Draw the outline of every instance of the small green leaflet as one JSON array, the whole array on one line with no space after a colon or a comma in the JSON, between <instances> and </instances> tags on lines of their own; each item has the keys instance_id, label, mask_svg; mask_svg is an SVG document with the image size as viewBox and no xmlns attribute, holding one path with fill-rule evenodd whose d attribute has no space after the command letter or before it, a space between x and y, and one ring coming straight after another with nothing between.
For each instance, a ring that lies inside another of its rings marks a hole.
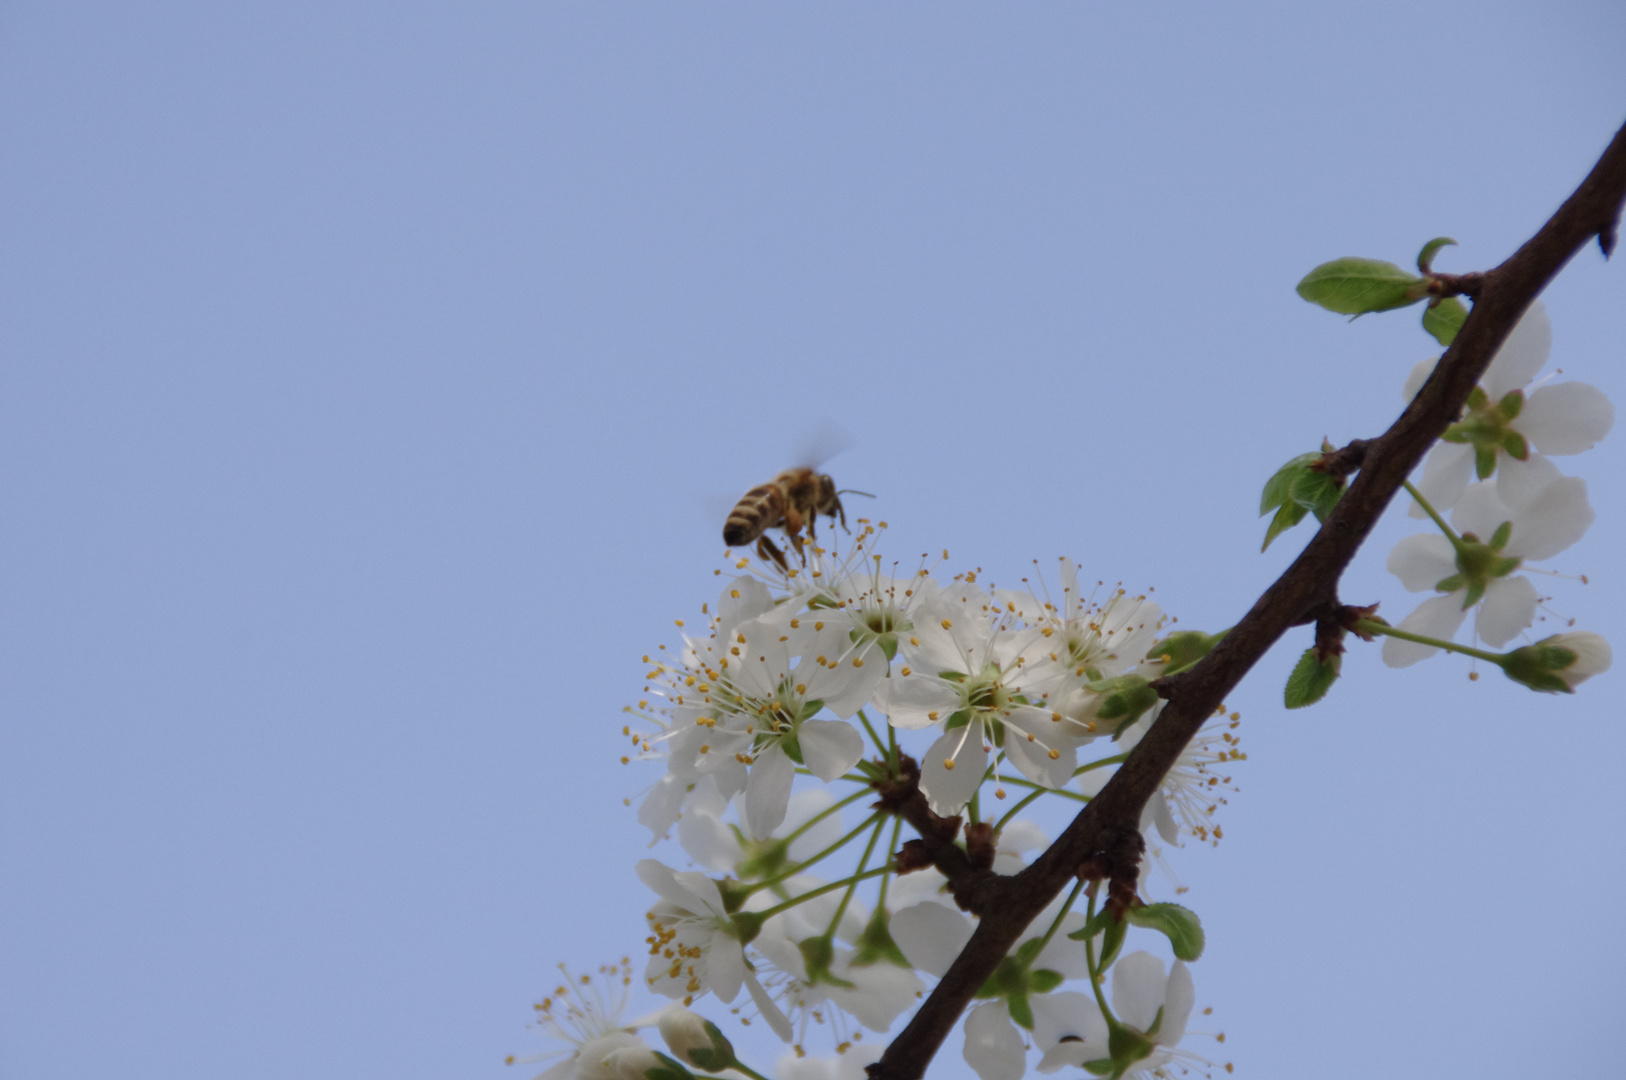
<instances>
[{"instance_id":1,"label":"small green leaflet","mask_svg":"<svg viewBox=\"0 0 1626 1080\"><path fill-rule=\"evenodd\" d=\"M1459 300L1453 297L1441 300L1438 304L1425 308L1422 319L1423 328L1443 346L1450 346L1467 317L1469 309Z\"/></svg>"},{"instance_id":2,"label":"small green leaflet","mask_svg":"<svg viewBox=\"0 0 1626 1080\"><path fill-rule=\"evenodd\" d=\"M1344 490L1340 479L1310 467L1324 455L1313 452L1297 456L1272 475L1264 487L1261 499L1261 516L1275 509L1276 513L1268 528L1261 550L1265 550L1278 535L1299 523L1307 513L1314 513L1318 521L1325 520Z\"/></svg>"},{"instance_id":3,"label":"small green leaflet","mask_svg":"<svg viewBox=\"0 0 1626 1080\"><path fill-rule=\"evenodd\" d=\"M1448 237L1438 237L1426 243L1418 255L1417 264L1419 271L1425 275L1432 274L1432 262L1435 255L1445 246L1453 246L1458 243L1453 239Z\"/></svg>"},{"instance_id":4,"label":"small green leaflet","mask_svg":"<svg viewBox=\"0 0 1626 1080\"><path fill-rule=\"evenodd\" d=\"M1291 709L1304 707L1316 703L1324 697L1340 674L1341 656L1335 655L1324 663L1317 657L1315 647L1310 647L1301 657L1287 681L1284 694L1286 707Z\"/></svg>"},{"instance_id":5,"label":"small green leaflet","mask_svg":"<svg viewBox=\"0 0 1626 1080\"><path fill-rule=\"evenodd\" d=\"M1427 279L1417 276L1390 262L1362 258L1348 257L1325 263L1313 269L1297 285L1297 293L1306 300L1338 313L1356 315L1405 307L1427 296Z\"/></svg>"},{"instance_id":6,"label":"small green leaflet","mask_svg":"<svg viewBox=\"0 0 1626 1080\"><path fill-rule=\"evenodd\" d=\"M1170 903L1155 903L1131 909L1127 913L1129 922L1141 927L1156 930L1168 937L1175 955L1179 960L1192 961L1199 959L1205 949L1205 936L1197 915L1189 909Z\"/></svg>"}]
</instances>

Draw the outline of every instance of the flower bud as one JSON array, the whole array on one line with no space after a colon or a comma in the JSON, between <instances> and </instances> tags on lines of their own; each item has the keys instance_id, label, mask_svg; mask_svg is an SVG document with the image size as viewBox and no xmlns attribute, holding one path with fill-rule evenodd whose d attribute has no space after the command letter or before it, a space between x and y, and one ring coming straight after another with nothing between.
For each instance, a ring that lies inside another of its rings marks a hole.
<instances>
[{"instance_id":1,"label":"flower bud","mask_svg":"<svg viewBox=\"0 0 1626 1080\"><path fill-rule=\"evenodd\" d=\"M658 1025L661 1036L672 1053L678 1060L701 1069L716 1071L730 1067L735 1061L733 1048L717 1027L701 1016L685 1008L672 1006L661 1013Z\"/></svg>"},{"instance_id":2,"label":"flower bud","mask_svg":"<svg viewBox=\"0 0 1626 1080\"><path fill-rule=\"evenodd\" d=\"M623 1047L611 1053L602 1061L602 1067L618 1080L648 1080L671 1075L670 1063L644 1045Z\"/></svg>"},{"instance_id":3,"label":"flower bud","mask_svg":"<svg viewBox=\"0 0 1626 1080\"><path fill-rule=\"evenodd\" d=\"M577 1080L621 1080L622 1076L617 1055L627 1051L650 1055L652 1065L660 1063L637 1035L621 1029L587 1042L578 1050L575 1076Z\"/></svg>"},{"instance_id":4,"label":"flower bud","mask_svg":"<svg viewBox=\"0 0 1626 1080\"><path fill-rule=\"evenodd\" d=\"M1158 695L1145 678L1133 673L1087 684L1085 689L1093 698L1086 707L1090 717L1105 722L1108 730L1117 731L1129 725L1158 703Z\"/></svg>"},{"instance_id":5,"label":"flower bud","mask_svg":"<svg viewBox=\"0 0 1626 1080\"><path fill-rule=\"evenodd\" d=\"M1612 651L1607 641L1599 635L1587 631L1555 635L1505 654L1500 663L1508 677L1533 689L1546 692L1573 693L1575 687L1592 676L1608 670L1612 662Z\"/></svg>"}]
</instances>

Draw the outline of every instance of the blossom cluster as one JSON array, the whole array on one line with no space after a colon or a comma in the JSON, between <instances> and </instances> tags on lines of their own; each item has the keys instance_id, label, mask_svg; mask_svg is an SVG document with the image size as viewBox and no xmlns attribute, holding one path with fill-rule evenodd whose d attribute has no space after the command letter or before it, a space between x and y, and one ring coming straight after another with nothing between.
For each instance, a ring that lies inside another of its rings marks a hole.
<instances>
[{"instance_id":1,"label":"blossom cluster","mask_svg":"<svg viewBox=\"0 0 1626 1080\"><path fill-rule=\"evenodd\" d=\"M1580 454L1606 437L1614 421L1614 408L1601 390L1579 381L1533 383L1551 355L1552 327L1546 308L1538 299L1526 312L1492 360L1480 385L1472 392L1462 414L1430 452L1413 487L1410 515L1432 518L1438 531L1404 537L1393 550L1386 565L1410 592L1435 592L1395 627L1409 637L1389 636L1382 653L1389 666L1405 667L1432 656L1454 638L1472 610L1475 639L1500 648L1534 625L1543 598L1526 573L1530 563L1553 558L1580 540L1595 519L1584 478L1563 475L1552 457ZM1545 643L1572 654L1570 662L1553 669L1568 675L1540 689L1567 689L1610 666L1608 645L1595 634L1556 635ZM1409 402L1434 370L1436 359L1418 363L1407 380L1403 393Z\"/></svg>"},{"instance_id":2,"label":"blossom cluster","mask_svg":"<svg viewBox=\"0 0 1626 1080\"><path fill-rule=\"evenodd\" d=\"M622 760L660 762L666 770L644 795L637 814L657 842L674 833L694 870L646 858L636 872L656 898L648 913L646 988L685 1007L710 996L749 1022L759 1020L795 1049L781 1076L811 1076L810 1036L826 1028L843 1070L861 1054L864 1032L885 1033L947 969L976 925L950 898L945 877L930 867L899 875L894 861L904 837L897 819L871 806L879 783L919 761L912 777L933 813L992 826L994 871L1014 874L1049 843L1033 804L1048 794L1075 810L1095 794L1161 709L1151 681L1180 663L1159 604L1118 587L1081 585L1074 562L1059 560L1054 594L1041 579L996 589L977 570L943 578L926 565L902 573L874 551L881 530L864 521L846 554L810 545L805 565L735 560L697 627L683 625L681 644L645 657L647 685L624 733L633 748ZM964 1056L984 1080L1017 1080L1033 1052L1039 1071L1117 1060L1123 1075L1150 1075L1189 1053L1179 1049L1194 996L1188 968L1103 939L1094 889L1081 885L1035 920L1008 960L1001 992L966 1015ZM1233 715L1195 741L1145 809L1147 839L1174 845L1219 837L1212 819L1230 785L1227 764L1241 759ZM1061 989L1070 980L1111 986L1113 997ZM843 820L857 803L864 820Z\"/></svg>"}]
</instances>

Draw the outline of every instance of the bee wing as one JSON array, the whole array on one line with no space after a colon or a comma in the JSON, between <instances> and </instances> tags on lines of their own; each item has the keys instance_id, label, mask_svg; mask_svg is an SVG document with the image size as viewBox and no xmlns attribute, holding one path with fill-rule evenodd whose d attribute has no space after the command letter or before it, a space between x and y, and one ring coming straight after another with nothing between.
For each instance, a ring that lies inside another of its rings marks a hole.
<instances>
[{"instance_id":1,"label":"bee wing","mask_svg":"<svg viewBox=\"0 0 1626 1080\"><path fill-rule=\"evenodd\" d=\"M824 418L798 441L797 453L793 460L797 466L818 469L835 457L849 449L856 443L850 432L833 419Z\"/></svg>"}]
</instances>

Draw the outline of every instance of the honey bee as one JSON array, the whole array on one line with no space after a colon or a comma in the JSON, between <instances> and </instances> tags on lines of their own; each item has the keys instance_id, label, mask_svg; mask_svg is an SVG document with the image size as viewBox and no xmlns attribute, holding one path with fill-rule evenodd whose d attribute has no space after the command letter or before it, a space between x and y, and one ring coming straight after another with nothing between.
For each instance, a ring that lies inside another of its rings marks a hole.
<instances>
[{"instance_id":1,"label":"honey bee","mask_svg":"<svg viewBox=\"0 0 1626 1080\"><path fill-rule=\"evenodd\" d=\"M765 533L771 528L780 527L805 563L801 533L804 523L809 537L816 539L816 518L822 513L846 529L845 513L832 477L808 467L799 467L783 471L771 481L754 487L742 497L727 518L723 530L723 538L730 547L742 547L756 540L758 553L765 559L771 559L783 569L789 570L784 554Z\"/></svg>"}]
</instances>

